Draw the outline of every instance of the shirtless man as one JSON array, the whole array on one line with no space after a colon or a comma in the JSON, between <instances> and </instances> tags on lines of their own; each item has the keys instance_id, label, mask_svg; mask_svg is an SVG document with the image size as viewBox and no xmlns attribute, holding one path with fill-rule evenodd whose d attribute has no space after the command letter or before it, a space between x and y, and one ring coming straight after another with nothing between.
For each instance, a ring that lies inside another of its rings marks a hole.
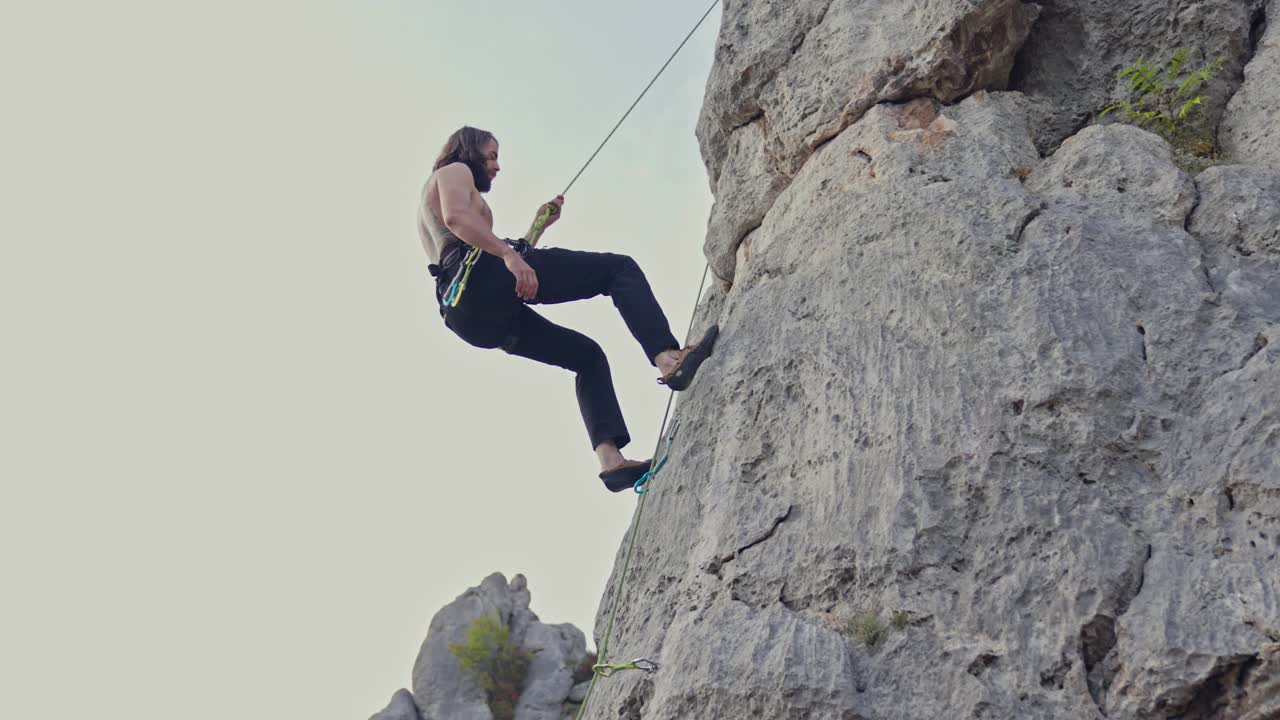
<instances>
[{"instance_id":1,"label":"shirtless man","mask_svg":"<svg viewBox=\"0 0 1280 720\"><path fill-rule=\"evenodd\" d=\"M609 490L617 492L632 486L648 469L650 461L627 460L620 452L630 441L613 386L607 359L598 344L583 334L547 321L527 304L551 304L609 295L650 362L663 374L659 381L675 390L686 390L701 363L710 355L719 330L714 325L698 344L680 349L641 269L628 255L530 247L525 242L500 239L493 232L493 214L482 196L499 173L498 144L492 133L465 126L449 137L425 186L418 214L419 233L437 282L437 297L446 326L464 341L480 348L500 348L511 354L568 369L576 374L576 391L583 420L601 468L600 476ZM446 307L442 300L472 246L481 250L457 307ZM538 210L555 207L546 228L558 221L565 198L558 196Z\"/></svg>"}]
</instances>

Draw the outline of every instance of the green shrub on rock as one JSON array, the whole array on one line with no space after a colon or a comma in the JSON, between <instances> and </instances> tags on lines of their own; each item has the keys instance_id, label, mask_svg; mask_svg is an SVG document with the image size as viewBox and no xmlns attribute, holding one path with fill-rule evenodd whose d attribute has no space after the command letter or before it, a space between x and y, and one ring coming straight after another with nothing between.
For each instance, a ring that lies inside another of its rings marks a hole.
<instances>
[{"instance_id":1,"label":"green shrub on rock","mask_svg":"<svg viewBox=\"0 0 1280 720\"><path fill-rule=\"evenodd\" d=\"M450 644L449 651L458 660L459 666L486 694L486 700L495 720L512 720L532 654L512 641L509 629L493 616L481 616L470 624L463 643Z\"/></svg>"}]
</instances>

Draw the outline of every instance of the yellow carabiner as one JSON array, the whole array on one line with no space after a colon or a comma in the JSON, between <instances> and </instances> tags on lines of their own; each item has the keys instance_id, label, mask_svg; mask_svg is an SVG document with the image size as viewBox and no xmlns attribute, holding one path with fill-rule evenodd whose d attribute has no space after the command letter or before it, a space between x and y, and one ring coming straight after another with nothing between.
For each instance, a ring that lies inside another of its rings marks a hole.
<instances>
[{"instance_id":1,"label":"yellow carabiner","mask_svg":"<svg viewBox=\"0 0 1280 720\"><path fill-rule=\"evenodd\" d=\"M526 242L531 246L535 246L544 230L551 217L560 211L554 204L548 203L542 213L538 216L525 237Z\"/></svg>"}]
</instances>

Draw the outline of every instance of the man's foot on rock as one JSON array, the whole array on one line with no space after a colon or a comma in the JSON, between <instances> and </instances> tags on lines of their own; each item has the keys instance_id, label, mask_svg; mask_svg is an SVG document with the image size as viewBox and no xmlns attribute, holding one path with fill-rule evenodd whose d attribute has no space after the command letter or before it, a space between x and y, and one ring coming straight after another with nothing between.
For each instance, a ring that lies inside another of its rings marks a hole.
<instances>
[{"instance_id":1,"label":"man's foot on rock","mask_svg":"<svg viewBox=\"0 0 1280 720\"><path fill-rule=\"evenodd\" d=\"M638 480L648 471L651 465L652 460L642 461L625 461L621 464L599 474L599 478L603 480L606 488L612 492L619 492L633 487Z\"/></svg>"},{"instance_id":2,"label":"man's foot on rock","mask_svg":"<svg viewBox=\"0 0 1280 720\"><path fill-rule=\"evenodd\" d=\"M690 386L699 367L712 353L719 331L718 325L712 325L706 332L701 340L696 344L679 351L679 356L673 369L657 381L662 384L676 391L683 391Z\"/></svg>"}]
</instances>

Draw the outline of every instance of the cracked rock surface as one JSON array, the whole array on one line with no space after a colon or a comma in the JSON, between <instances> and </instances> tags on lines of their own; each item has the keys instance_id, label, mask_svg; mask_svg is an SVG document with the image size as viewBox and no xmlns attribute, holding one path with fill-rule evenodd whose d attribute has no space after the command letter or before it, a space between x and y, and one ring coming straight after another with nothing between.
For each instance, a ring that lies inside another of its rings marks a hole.
<instances>
[{"instance_id":1,"label":"cracked rock surface","mask_svg":"<svg viewBox=\"0 0 1280 720\"><path fill-rule=\"evenodd\" d=\"M657 674L623 673L596 684L587 718L684 718L1262 719L1280 716L1280 169L1261 160L1185 174L1162 139L1126 124L1072 128L1050 157L1037 150L1048 132L1046 93L1002 91L1014 63L1036 58L1036 19L1066 3L934 2L767 2L728 2L699 132L716 196L705 249L721 284L702 298L694 331L720 323L718 349L677 404L680 437L618 554L617 574L632 532L640 534L621 598L611 577L596 622L600 640L613 602L619 603L609 658L652 657L663 663ZM1107 48L1116 57L1144 48L1158 29L1144 27L1129 47ZM1123 3L1137 23L1143 3Z\"/></svg>"},{"instance_id":2,"label":"cracked rock surface","mask_svg":"<svg viewBox=\"0 0 1280 720\"><path fill-rule=\"evenodd\" d=\"M1012 0L918 2L914 0L862 1L822 0L799 2L758 0L725 3L713 69L697 130L716 199L705 246L715 275L732 280L736 247L816 147L842 131L878 102L923 97L952 101L980 89L1005 87L1015 54L1031 28L1036 6Z\"/></svg>"},{"instance_id":3,"label":"cracked rock surface","mask_svg":"<svg viewBox=\"0 0 1280 720\"><path fill-rule=\"evenodd\" d=\"M1252 27L1252 60L1243 70L1244 82L1231 100L1220 128L1220 141L1226 154L1240 162L1275 167L1280 165L1280 0L1269 0L1265 8L1255 12Z\"/></svg>"}]
</instances>

